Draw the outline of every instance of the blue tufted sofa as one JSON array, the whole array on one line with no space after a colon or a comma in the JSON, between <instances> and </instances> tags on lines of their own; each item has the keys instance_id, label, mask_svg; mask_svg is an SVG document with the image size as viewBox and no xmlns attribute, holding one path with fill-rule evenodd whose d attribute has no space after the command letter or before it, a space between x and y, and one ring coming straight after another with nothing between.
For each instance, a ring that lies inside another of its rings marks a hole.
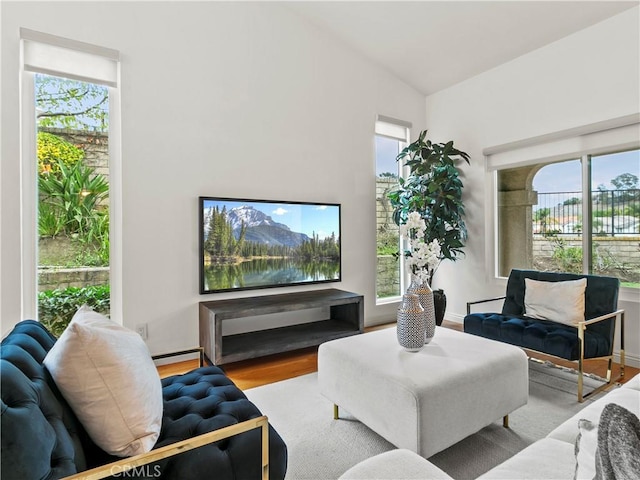
<instances>
[{"instance_id":1,"label":"blue tufted sofa","mask_svg":"<svg viewBox=\"0 0 640 480\"><path fill-rule=\"evenodd\" d=\"M144 465L123 473L125 464L137 458L123 460L106 454L93 443L62 396L43 364L44 357L57 340L39 323L29 319L19 323L3 341L0 348L1 430L1 464L3 480L57 479L108 464L99 477L132 478L191 479L210 478L236 480L260 479L267 470L262 468L267 461L263 444L268 445L268 471L270 480L284 479L287 462L287 449L281 437L267 422L260 412L218 367L212 366L199 368L186 374L162 379L164 407L161 434L153 450L146 457L158 452L152 463L146 459L135 465ZM177 455L159 454L166 450L184 452ZM227 430L232 433L245 432L225 438ZM181 441L185 446L170 447Z\"/></svg>"},{"instance_id":2,"label":"blue tufted sofa","mask_svg":"<svg viewBox=\"0 0 640 480\"><path fill-rule=\"evenodd\" d=\"M508 278L505 296L501 297L467 303L467 314L464 319L464 328L465 332L508 343L564 359L578 362L578 399L581 403L584 398L612 384L611 374L616 322L620 317L621 341L620 349L621 369L620 377L624 376L624 311L617 308L620 280L612 277L513 269ZM534 319L526 316L524 303L525 293L525 278L541 281L555 282L587 278L585 293L585 320L576 327L547 320ZM608 360L607 384L587 394L583 394L583 365L584 359L604 358ZM472 305L493 301L504 300L501 313L471 313Z\"/></svg>"}]
</instances>

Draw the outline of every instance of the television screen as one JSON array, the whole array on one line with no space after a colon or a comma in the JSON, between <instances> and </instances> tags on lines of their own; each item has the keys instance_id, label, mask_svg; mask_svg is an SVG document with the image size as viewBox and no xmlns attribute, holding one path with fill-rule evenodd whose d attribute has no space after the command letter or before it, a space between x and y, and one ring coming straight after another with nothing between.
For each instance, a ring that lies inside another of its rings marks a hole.
<instances>
[{"instance_id":1,"label":"television screen","mask_svg":"<svg viewBox=\"0 0 640 480\"><path fill-rule=\"evenodd\" d=\"M200 294L209 293L341 281L340 215L340 204L331 204L200 197Z\"/></svg>"}]
</instances>

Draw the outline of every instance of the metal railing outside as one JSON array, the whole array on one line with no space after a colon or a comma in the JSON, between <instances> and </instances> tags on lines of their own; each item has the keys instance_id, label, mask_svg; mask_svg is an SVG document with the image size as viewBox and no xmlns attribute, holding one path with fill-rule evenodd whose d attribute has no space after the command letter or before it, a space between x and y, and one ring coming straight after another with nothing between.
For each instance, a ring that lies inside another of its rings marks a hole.
<instances>
[{"instance_id":1,"label":"metal railing outside","mask_svg":"<svg viewBox=\"0 0 640 480\"><path fill-rule=\"evenodd\" d=\"M640 189L625 189L623 190L600 190L592 192L591 198L592 204L592 230L594 234L612 236L631 236L640 235ZM572 192L552 192L538 193L538 204L533 207L534 234L577 235L582 234L582 191Z\"/></svg>"}]
</instances>

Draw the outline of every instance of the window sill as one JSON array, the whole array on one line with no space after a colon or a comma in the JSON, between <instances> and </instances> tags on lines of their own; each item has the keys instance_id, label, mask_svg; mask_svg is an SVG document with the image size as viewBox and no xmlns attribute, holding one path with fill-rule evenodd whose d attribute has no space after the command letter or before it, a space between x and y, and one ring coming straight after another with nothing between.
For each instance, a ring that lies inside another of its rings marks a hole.
<instances>
[{"instance_id":1,"label":"window sill","mask_svg":"<svg viewBox=\"0 0 640 480\"><path fill-rule=\"evenodd\" d=\"M398 303L402 300L402 296L401 295L399 296L392 297L388 297L377 299L376 300L376 306Z\"/></svg>"}]
</instances>

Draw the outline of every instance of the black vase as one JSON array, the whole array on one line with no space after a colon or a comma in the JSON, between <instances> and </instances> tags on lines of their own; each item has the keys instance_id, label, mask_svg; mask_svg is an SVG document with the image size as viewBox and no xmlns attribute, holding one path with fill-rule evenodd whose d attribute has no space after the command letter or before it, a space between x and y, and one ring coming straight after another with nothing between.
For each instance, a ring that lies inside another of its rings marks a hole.
<instances>
[{"instance_id":1,"label":"black vase","mask_svg":"<svg viewBox=\"0 0 640 480\"><path fill-rule=\"evenodd\" d=\"M435 312L436 325L440 327L443 322L444 316L446 308L446 295L442 289L433 290L433 298L434 302Z\"/></svg>"}]
</instances>

